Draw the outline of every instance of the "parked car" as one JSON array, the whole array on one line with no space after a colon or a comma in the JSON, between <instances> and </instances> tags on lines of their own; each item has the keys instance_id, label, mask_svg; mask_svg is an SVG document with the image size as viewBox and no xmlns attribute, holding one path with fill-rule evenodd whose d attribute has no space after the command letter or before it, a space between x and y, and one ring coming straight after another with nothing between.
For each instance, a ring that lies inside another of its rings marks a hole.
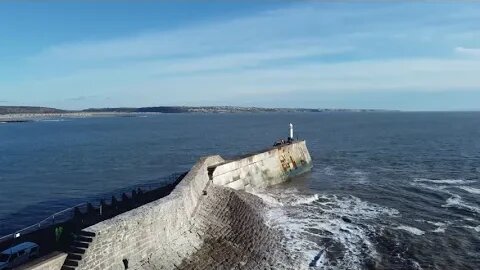
<instances>
[{"instance_id":1,"label":"parked car","mask_svg":"<svg viewBox=\"0 0 480 270\"><path fill-rule=\"evenodd\" d=\"M18 266L30 260L39 256L39 248L38 244L31 242L24 242L9 248L5 250L0 253L0 270L10 269L14 267Z\"/></svg>"}]
</instances>

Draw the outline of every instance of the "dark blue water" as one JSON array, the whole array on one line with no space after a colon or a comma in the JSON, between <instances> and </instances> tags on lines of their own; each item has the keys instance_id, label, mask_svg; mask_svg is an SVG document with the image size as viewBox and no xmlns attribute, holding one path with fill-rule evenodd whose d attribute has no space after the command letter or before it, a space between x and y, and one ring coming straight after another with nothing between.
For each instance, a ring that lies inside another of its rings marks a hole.
<instances>
[{"instance_id":1,"label":"dark blue water","mask_svg":"<svg viewBox=\"0 0 480 270\"><path fill-rule=\"evenodd\" d=\"M311 113L273 114L171 114L141 117L94 118L7 124L0 124L0 234L6 234L33 223L59 210L122 188L144 183L156 183L169 174L188 170L200 156L211 154L219 154L226 157L262 149L288 134L288 122L294 122L298 136L305 138L314 161L313 173L263 192L260 196L270 203L271 225L285 231L287 246L304 258L306 267L322 269L480 269L480 113Z\"/></svg>"}]
</instances>

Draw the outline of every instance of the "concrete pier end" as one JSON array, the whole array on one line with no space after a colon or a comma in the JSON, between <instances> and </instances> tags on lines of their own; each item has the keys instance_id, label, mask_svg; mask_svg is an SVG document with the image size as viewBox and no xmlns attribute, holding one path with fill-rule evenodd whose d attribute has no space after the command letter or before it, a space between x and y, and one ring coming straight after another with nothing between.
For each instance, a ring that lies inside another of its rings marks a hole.
<instances>
[{"instance_id":1,"label":"concrete pier end","mask_svg":"<svg viewBox=\"0 0 480 270\"><path fill-rule=\"evenodd\" d=\"M201 158L168 196L82 230L92 236L92 240L75 269L82 270L123 270L128 263L128 269L226 269L256 269L260 268L291 269L292 263L287 254L279 244L280 234L267 226L263 220L261 199L244 191L275 185L285 181L293 176L311 170L311 158L304 140L290 143L271 148L263 152L253 154L231 161L226 161L218 155Z\"/></svg>"}]
</instances>

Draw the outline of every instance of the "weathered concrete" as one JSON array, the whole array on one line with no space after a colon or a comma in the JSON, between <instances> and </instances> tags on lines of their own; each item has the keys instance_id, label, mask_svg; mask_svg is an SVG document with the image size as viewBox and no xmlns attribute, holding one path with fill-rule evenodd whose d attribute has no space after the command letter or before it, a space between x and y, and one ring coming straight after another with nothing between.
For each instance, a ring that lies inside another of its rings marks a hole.
<instances>
[{"instance_id":1,"label":"weathered concrete","mask_svg":"<svg viewBox=\"0 0 480 270\"><path fill-rule=\"evenodd\" d=\"M311 159L304 142L289 144L234 161L226 162L219 156L212 156L200 159L169 196L90 227L84 230L96 234L76 269L94 270L125 269L124 261L128 261L129 269L228 269L232 268L249 269L268 268L283 269L293 268L292 261L284 250L279 244L281 235L264 224L262 216L262 204L260 199L255 196L236 189L251 189L255 187L262 187L283 182L291 175L301 172L311 167Z\"/></svg>"},{"instance_id":2,"label":"weathered concrete","mask_svg":"<svg viewBox=\"0 0 480 270\"><path fill-rule=\"evenodd\" d=\"M21 270L60 270L67 256L67 253L54 252L53 253L35 260L16 269Z\"/></svg>"},{"instance_id":3,"label":"weathered concrete","mask_svg":"<svg viewBox=\"0 0 480 270\"><path fill-rule=\"evenodd\" d=\"M190 230L193 226L192 217L196 207L202 198L202 191L207 185L209 181L206 167L223 162L222 158L218 156L213 156L200 159L170 195L166 197L92 226L84 230L97 234L96 235L83 257L77 269L93 270L124 269L123 259L128 260L129 267L143 265L156 258L161 258L161 262L157 260L157 269L172 269L181 264L183 259L187 257L201 246L203 242L199 235Z\"/></svg>"},{"instance_id":4,"label":"weathered concrete","mask_svg":"<svg viewBox=\"0 0 480 270\"><path fill-rule=\"evenodd\" d=\"M305 141L299 141L294 143L272 148L271 150L245 157L241 159L212 166L214 170L211 176L213 183L217 185L230 187L239 190L250 190L254 188L264 187L274 185L285 181L293 174L297 174L311 169L311 158L306 146Z\"/></svg>"}]
</instances>

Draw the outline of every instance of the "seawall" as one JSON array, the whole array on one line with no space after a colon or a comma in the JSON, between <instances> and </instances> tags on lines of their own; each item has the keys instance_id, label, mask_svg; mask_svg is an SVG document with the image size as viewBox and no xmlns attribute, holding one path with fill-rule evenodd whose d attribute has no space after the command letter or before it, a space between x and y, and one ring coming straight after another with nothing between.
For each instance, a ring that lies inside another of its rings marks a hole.
<instances>
[{"instance_id":1,"label":"seawall","mask_svg":"<svg viewBox=\"0 0 480 270\"><path fill-rule=\"evenodd\" d=\"M248 190L270 186L284 182L290 177L307 171L311 169L311 158L304 140L297 142L276 147L254 154L243 157L237 160L224 162L210 167L209 172L214 184L228 187L239 190Z\"/></svg>"},{"instance_id":2,"label":"seawall","mask_svg":"<svg viewBox=\"0 0 480 270\"><path fill-rule=\"evenodd\" d=\"M220 155L201 158L168 196L82 230L83 237L77 241L81 244L71 252L63 269L101 270L106 269L163 269L187 269L238 268L242 269L263 268L287 269L292 267L293 262L280 244L281 235L263 223L262 201L254 195L243 192L280 183L292 176L310 170L311 166L311 159L304 141L301 141L276 147L231 161L225 161Z\"/></svg>"}]
</instances>

